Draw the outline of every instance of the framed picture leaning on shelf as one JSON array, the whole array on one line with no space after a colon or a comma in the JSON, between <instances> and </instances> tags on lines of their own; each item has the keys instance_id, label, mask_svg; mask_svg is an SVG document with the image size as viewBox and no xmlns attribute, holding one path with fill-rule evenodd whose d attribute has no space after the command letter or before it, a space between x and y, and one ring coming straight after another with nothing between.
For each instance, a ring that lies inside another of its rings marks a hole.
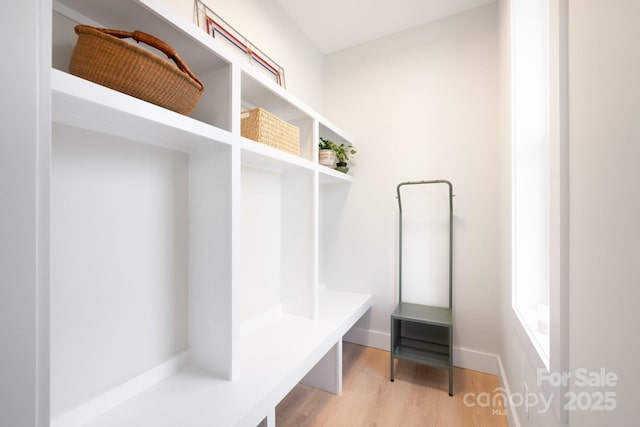
<instances>
[{"instance_id":1,"label":"framed picture leaning on shelf","mask_svg":"<svg viewBox=\"0 0 640 427\"><path fill-rule=\"evenodd\" d=\"M284 69L273 60L265 53L254 45L245 37L218 15L203 2L200 0L195 0L194 4L196 24L214 38L220 40L233 46L242 54L247 56L252 64L261 71L268 75L273 81L282 87L286 88Z\"/></svg>"}]
</instances>

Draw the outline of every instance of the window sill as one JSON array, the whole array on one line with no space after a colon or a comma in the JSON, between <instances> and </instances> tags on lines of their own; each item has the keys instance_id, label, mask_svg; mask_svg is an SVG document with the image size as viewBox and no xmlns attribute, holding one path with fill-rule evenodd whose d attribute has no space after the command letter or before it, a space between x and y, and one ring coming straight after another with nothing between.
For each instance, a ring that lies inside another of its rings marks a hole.
<instances>
[{"instance_id":1,"label":"window sill","mask_svg":"<svg viewBox=\"0 0 640 427\"><path fill-rule=\"evenodd\" d=\"M530 363L534 369L543 368L548 372L550 371L550 335L541 333L537 329L537 312L534 310L523 310L512 307L512 312L513 316L512 323L513 326L523 349L528 358Z\"/></svg>"}]
</instances>

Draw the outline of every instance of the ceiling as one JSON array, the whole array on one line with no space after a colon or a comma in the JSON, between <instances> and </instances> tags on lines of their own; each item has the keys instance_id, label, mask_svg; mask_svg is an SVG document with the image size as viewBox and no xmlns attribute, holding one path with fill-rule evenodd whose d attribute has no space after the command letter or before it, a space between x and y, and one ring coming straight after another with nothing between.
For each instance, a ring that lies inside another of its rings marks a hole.
<instances>
[{"instance_id":1,"label":"ceiling","mask_svg":"<svg viewBox=\"0 0 640 427\"><path fill-rule=\"evenodd\" d=\"M395 33L493 2L495 0L276 0L300 27L317 47L325 54L355 46L364 42Z\"/></svg>"}]
</instances>

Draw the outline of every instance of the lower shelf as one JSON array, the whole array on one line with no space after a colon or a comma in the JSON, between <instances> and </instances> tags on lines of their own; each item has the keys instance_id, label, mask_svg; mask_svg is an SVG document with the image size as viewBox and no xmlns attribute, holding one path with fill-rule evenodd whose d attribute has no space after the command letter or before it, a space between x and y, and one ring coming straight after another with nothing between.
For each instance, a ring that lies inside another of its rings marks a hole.
<instances>
[{"instance_id":1,"label":"lower shelf","mask_svg":"<svg viewBox=\"0 0 640 427\"><path fill-rule=\"evenodd\" d=\"M453 368L452 361L453 333L452 312L450 308L433 307L407 303L399 303L391 315L391 354L390 379L394 382L395 359L402 359L414 363L447 369L449 373L449 395L453 396Z\"/></svg>"},{"instance_id":2,"label":"lower shelf","mask_svg":"<svg viewBox=\"0 0 640 427\"><path fill-rule=\"evenodd\" d=\"M444 345L402 338L393 349L393 357L410 361L415 363L442 368L449 368L449 347Z\"/></svg>"},{"instance_id":3,"label":"lower shelf","mask_svg":"<svg viewBox=\"0 0 640 427\"><path fill-rule=\"evenodd\" d=\"M277 404L342 337L372 305L372 296L326 290L322 292L319 299L319 318L315 320L287 315L276 316L244 333L240 339L240 376L237 380L229 381L216 378L204 371L189 366L181 368L170 376L122 402L118 402L117 393L110 393L52 420L52 427L72 427L79 426L102 427L110 426L127 427L155 427L256 426L270 413ZM124 385L123 395L128 391Z\"/></svg>"}]
</instances>

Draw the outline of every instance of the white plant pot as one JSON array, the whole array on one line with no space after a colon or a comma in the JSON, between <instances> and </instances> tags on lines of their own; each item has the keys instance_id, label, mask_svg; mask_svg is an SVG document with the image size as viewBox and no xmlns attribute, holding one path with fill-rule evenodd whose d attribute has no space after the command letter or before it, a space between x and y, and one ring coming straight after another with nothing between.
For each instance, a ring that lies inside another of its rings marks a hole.
<instances>
[{"instance_id":1,"label":"white plant pot","mask_svg":"<svg viewBox=\"0 0 640 427\"><path fill-rule=\"evenodd\" d=\"M336 159L335 153L332 150L328 149L320 149L319 152L319 163L324 166L331 167L333 167Z\"/></svg>"}]
</instances>

